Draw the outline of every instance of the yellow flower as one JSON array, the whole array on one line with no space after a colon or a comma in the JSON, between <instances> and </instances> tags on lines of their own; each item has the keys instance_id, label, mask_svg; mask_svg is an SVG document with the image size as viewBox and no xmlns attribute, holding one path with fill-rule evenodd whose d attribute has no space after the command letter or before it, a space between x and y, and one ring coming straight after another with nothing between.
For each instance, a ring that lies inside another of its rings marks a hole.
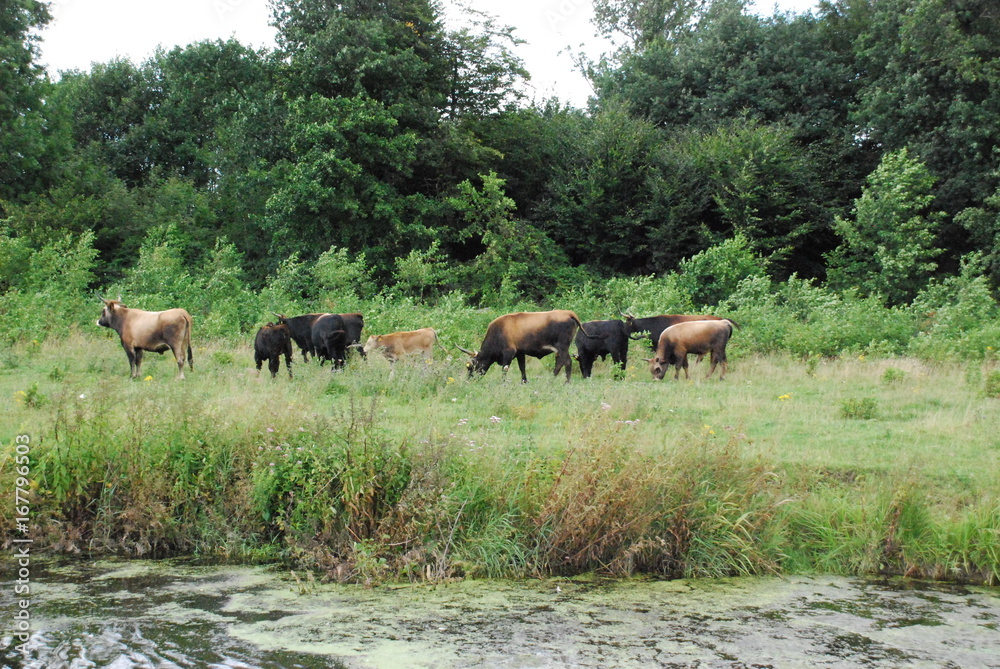
<instances>
[{"instance_id":1,"label":"yellow flower","mask_svg":"<svg viewBox=\"0 0 1000 669\"><path fill-rule=\"evenodd\" d=\"M783 401L791 399L791 395L789 392L778 397L779 401Z\"/></svg>"},{"instance_id":2,"label":"yellow flower","mask_svg":"<svg viewBox=\"0 0 1000 669\"><path fill-rule=\"evenodd\" d=\"M150 375L149 375L144 378L144 381L149 382L147 381L152 381L153 377Z\"/></svg>"},{"instance_id":3,"label":"yellow flower","mask_svg":"<svg viewBox=\"0 0 1000 669\"><path fill-rule=\"evenodd\" d=\"M449 384L454 382L455 380L454 378L449 376L447 379L447 383Z\"/></svg>"}]
</instances>

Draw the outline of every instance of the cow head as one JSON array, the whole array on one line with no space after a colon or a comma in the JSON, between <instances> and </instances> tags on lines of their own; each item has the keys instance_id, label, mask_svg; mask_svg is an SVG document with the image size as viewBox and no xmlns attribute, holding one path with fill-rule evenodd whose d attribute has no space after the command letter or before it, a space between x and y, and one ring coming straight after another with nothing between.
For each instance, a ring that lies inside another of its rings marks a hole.
<instances>
[{"instance_id":1,"label":"cow head","mask_svg":"<svg viewBox=\"0 0 1000 669\"><path fill-rule=\"evenodd\" d=\"M470 356L470 361L467 363L467 367L470 379L476 371L482 375L485 374L489 367L480 357L478 351L475 352L458 346L455 346L464 353Z\"/></svg>"},{"instance_id":2,"label":"cow head","mask_svg":"<svg viewBox=\"0 0 1000 669\"><path fill-rule=\"evenodd\" d=\"M651 374L655 380L662 380L669 365L669 362L657 356L653 358L643 359L644 362L648 362Z\"/></svg>"},{"instance_id":3,"label":"cow head","mask_svg":"<svg viewBox=\"0 0 1000 669\"><path fill-rule=\"evenodd\" d=\"M125 308L121 301L121 296L116 300L111 300L100 298L104 306L100 317L96 322L97 325L103 327L114 328L119 318L120 310Z\"/></svg>"},{"instance_id":4,"label":"cow head","mask_svg":"<svg viewBox=\"0 0 1000 669\"><path fill-rule=\"evenodd\" d=\"M359 344L352 344L352 346L361 347L365 354L370 353L380 347L381 343L381 335L370 335L363 346L363 347Z\"/></svg>"}]
</instances>

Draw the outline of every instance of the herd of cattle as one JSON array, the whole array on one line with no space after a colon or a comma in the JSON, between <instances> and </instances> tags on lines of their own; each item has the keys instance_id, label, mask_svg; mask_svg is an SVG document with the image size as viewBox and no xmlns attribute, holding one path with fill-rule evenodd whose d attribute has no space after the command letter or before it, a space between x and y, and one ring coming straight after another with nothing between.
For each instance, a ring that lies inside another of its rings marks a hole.
<instances>
[{"instance_id":1,"label":"herd of cattle","mask_svg":"<svg viewBox=\"0 0 1000 669\"><path fill-rule=\"evenodd\" d=\"M469 356L468 374L485 374L494 363L506 370L517 359L522 381L526 383L525 356L540 358L556 353L555 376L564 369L568 383L572 369L571 343L575 342L582 377L590 378L596 357L606 360L608 354L621 369L626 368L629 339L648 339L655 356L647 359L653 379L662 379L670 366L674 366L676 380L682 367L688 378L688 355L710 356L709 377L721 365L720 379L724 379L727 367L726 346L736 323L716 316L671 314L642 318L625 315L623 320L602 320L582 322L573 311L557 310L542 312L522 312L503 315L490 322L479 351L456 347ZM371 336L362 344L363 314L314 313L291 317L275 314L277 321L260 328L254 340L255 362L258 374L265 359L272 376L276 376L283 355L290 378L294 342L306 363L311 355L322 364L329 360L335 370L344 366L349 349L357 349L362 357L379 350L390 362L415 354L430 358L435 346L440 346L434 328ZM190 342L192 318L184 308L152 313L127 307L119 300L101 299L104 305L97 325L116 330L129 360L132 378L139 378L143 351L162 353L171 349L178 365L180 378L184 378L184 362L194 369Z\"/></svg>"}]
</instances>

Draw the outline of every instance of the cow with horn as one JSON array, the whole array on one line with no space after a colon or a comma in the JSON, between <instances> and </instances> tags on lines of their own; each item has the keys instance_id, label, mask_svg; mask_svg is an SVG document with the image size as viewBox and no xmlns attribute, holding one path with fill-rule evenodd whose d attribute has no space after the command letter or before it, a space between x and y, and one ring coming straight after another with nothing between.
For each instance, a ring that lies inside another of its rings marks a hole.
<instances>
[{"instance_id":1,"label":"cow with horn","mask_svg":"<svg viewBox=\"0 0 1000 669\"><path fill-rule=\"evenodd\" d=\"M131 378L139 378L144 350L161 354L168 350L172 351L178 366L179 378L183 379L185 361L193 371L193 359L190 341L192 326L192 318L186 310L178 308L155 312L127 308L122 302L120 295L116 301L99 297L103 304L103 309L96 325L109 328L117 332L130 364Z\"/></svg>"},{"instance_id":2,"label":"cow with horn","mask_svg":"<svg viewBox=\"0 0 1000 669\"><path fill-rule=\"evenodd\" d=\"M517 359L523 383L527 382L525 370L525 356L540 358L556 353L554 375L558 375L561 369L565 368L566 382L570 381L572 370L572 361L569 350L578 326L588 335L576 313L568 310L555 310L545 312L522 312L503 315L492 321L489 325L481 347L477 352L457 347L472 358L467 365L470 377L476 372L483 376L494 363L500 365L505 374L513 360Z\"/></svg>"}]
</instances>

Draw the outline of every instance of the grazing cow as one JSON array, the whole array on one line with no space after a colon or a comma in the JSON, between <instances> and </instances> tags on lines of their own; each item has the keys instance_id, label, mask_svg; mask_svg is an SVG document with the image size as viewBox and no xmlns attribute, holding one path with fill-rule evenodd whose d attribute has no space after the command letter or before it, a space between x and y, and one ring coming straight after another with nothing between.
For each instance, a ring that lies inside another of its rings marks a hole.
<instances>
[{"instance_id":1,"label":"grazing cow","mask_svg":"<svg viewBox=\"0 0 1000 669\"><path fill-rule=\"evenodd\" d=\"M583 378L590 378L595 359L600 356L603 362L610 353L613 362L623 371L627 364L629 338L625 323L619 320L600 320L583 323L583 327L590 333L589 337L582 329L576 335L577 358Z\"/></svg>"},{"instance_id":2,"label":"grazing cow","mask_svg":"<svg viewBox=\"0 0 1000 669\"><path fill-rule=\"evenodd\" d=\"M369 353L376 350L380 350L386 359L393 363L397 360L408 355L418 353L425 359L430 359L433 354L433 348L438 342L437 334L434 329L429 327L411 331L405 331L382 335L371 335L363 346L364 352Z\"/></svg>"},{"instance_id":3,"label":"grazing cow","mask_svg":"<svg viewBox=\"0 0 1000 669\"><path fill-rule=\"evenodd\" d=\"M321 366L327 360L333 360L332 370L343 369L346 355L346 329L342 316L335 314L323 314L314 320L311 331L312 351L319 361Z\"/></svg>"},{"instance_id":4,"label":"grazing cow","mask_svg":"<svg viewBox=\"0 0 1000 669\"><path fill-rule=\"evenodd\" d=\"M625 315L625 323L626 329L632 339L640 340L644 337L632 337L632 333L643 332L649 332L650 350L656 350L660 335L665 329L677 323L704 320L724 320L718 316L706 315L694 315L666 314L652 317L636 318L631 315Z\"/></svg>"},{"instance_id":5,"label":"grazing cow","mask_svg":"<svg viewBox=\"0 0 1000 669\"><path fill-rule=\"evenodd\" d=\"M692 354L703 355L710 354L711 366L707 376L711 376L717 365L721 364L720 380L724 380L727 367L726 346L732 334L734 323L728 320L703 320L678 323L665 329L661 334L654 358L648 359L652 375L657 381L662 379L668 366L673 365L675 369L675 380L679 377L679 370L683 367L686 379L689 378L687 355Z\"/></svg>"},{"instance_id":6,"label":"grazing cow","mask_svg":"<svg viewBox=\"0 0 1000 669\"><path fill-rule=\"evenodd\" d=\"M260 328L256 335L254 345L256 370L259 376L263 360L268 360L268 368L274 379L280 366L280 356L284 355L289 378L293 378L292 373L292 364L293 350L288 325L269 323L265 326Z\"/></svg>"},{"instance_id":7,"label":"grazing cow","mask_svg":"<svg viewBox=\"0 0 1000 669\"><path fill-rule=\"evenodd\" d=\"M315 357L315 347L312 340L312 327L315 320L324 314L314 313L297 316L290 318L280 314L273 314L278 318L279 323L287 326L291 338L300 349L303 358L303 362L308 362L308 354L312 353Z\"/></svg>"},{"instance_id":8,"label":"grazing cow","mask_svg":"<svg viewBox=\"0 0 1000 669\"><path fill-rule=\"evenodd\" d=\"M163 354L167 349L171 350L178 365L180 379L185 378L183 368L186 361L193 371L193 359L190 341L192 326L191 316L186 310L179 308L158 312L151 312L124 307L119 296L118 300L101 299L104 305L101 315L97 322L98 326L111 328L117 332L130 364L131 378L138 378L144 350Z\"/></svg>"},{"instance_id":9,"label":"grazing cow","mask_svg":"<svg viewBox=\"0 0 1000 669\"><path fill-rule=\"evenodd\" d=\"M474 372L485 374L493 363L501 365L505 373L514 359L518 362L523 383L527 382L525 371L525 355L540 358L556 352L555 376L564 367L566 371L566 382L570 381L572 365L569 349L578 325L587 334L576 314L567 310L555 310L546 312L521 312L501 316L490 323L480 350L475 352L459 347L462 351L471 356L468 366L470 378Z\"/></svg>"}]
</instances>

